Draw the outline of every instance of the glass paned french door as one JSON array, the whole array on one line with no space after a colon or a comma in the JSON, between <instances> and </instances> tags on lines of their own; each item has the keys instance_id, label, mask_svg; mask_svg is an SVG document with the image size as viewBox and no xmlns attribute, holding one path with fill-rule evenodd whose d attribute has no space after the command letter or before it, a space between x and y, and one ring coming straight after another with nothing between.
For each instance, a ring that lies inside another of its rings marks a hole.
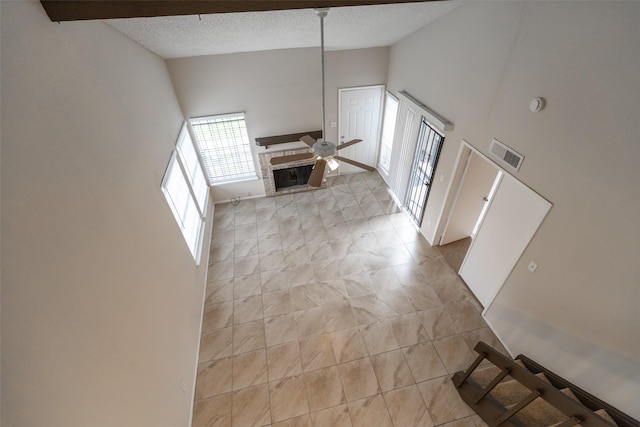
<instances>
[{"instance_id":1,"label":"glass paned french door","mask_svg":"<svg viewBox=\"0 0 640 427\"><path fill-rule=\"evenodd\" d=\"M416 224L420 227L423 219L424 211L435 173L437 163L444 137L432 127L428 123L423 116L417 142L416 150L406 195L405 208Z\"/></svg>"}]
</instances>

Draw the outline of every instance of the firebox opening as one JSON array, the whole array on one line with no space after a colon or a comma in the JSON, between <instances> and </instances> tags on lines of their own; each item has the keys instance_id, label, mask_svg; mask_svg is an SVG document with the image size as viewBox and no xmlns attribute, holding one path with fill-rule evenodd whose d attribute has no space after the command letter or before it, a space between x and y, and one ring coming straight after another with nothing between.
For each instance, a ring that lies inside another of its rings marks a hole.
<instances>
[{"instance_id":1,"label":"firebox opening","mask_svg":"<svg viewBox=\"0 0 640 427\"><path fill-rule=\"evenodd\" d=\"M273 170L276 191L285 188L289 188L297 186L307 186L310 175L314 165L307 165L297 167Z\"/></svg>"}]
</instances>

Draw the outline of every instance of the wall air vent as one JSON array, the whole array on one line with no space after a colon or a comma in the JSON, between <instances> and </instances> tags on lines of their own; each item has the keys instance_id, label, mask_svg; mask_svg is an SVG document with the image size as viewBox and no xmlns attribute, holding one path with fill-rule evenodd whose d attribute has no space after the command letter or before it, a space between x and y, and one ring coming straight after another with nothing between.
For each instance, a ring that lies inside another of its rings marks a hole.
<instances>
[{"instance_id":1,"label":"wall air vent","mask_svg":"<svg viewBox=\"0 0 640 427\"><path fill-rule=\"evenodd\" d=\"M495 139L493 139L490 147L489 151L492 156L500 161L500 163L508 169L517 172L519 169L524 159L524 156Z\"/></svg>"}]
</instances>

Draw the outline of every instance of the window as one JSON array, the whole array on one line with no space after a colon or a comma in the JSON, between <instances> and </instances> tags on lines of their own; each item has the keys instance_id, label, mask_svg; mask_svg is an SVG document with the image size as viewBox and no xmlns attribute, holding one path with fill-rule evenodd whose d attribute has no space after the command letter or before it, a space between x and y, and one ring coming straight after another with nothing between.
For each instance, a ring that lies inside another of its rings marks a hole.
<instances>
[{"instance_id":1,"label":"window","mask_svg":"<svg viewBox=\"0 0 640 427\"><path fill-rule=\"evenodd\" d=\"M191 185L195 199L200 211L204 215L206 208L206 201L209 188L205 176L203 172L191 137L185 124L178 139L176 147L185 172L185 177Z\"/></svg>"},{"instance_id":2,"label":"window","mask_svg":"<svg viewBox=\"0 0 640 427\"><path fill-rule=\"evenodd\" d=\"M385 102L385 107L382 131L379 164L384 171L388 174L389 172L396 122L398 106L398 101L394 96L387 92Z\"/></svg>"},{"instance_id":3,"label":"window","mask_svg":"<svg viewBox=\"0 0 640 427\"><path fill-rule=\"evenodd\" d=\"M209 189L185 122L180 132L177 143L166 170L162 183L162 190L173 213L177 223L195 260L199 263L200 252L204 227L208 194Z\"/></svg>"},{"instance_id":4,"label":"window","mask_svg":"<svg viewBox=\"0 0 640 427\"><path fill-rule=\"evenodd\" d=\"M203 163L210 184L214 184L256 178L254 161L246 128L244 113L235 113L225 115L195 118L190 119L191 126Z\"/></svg>"}]
</instances>

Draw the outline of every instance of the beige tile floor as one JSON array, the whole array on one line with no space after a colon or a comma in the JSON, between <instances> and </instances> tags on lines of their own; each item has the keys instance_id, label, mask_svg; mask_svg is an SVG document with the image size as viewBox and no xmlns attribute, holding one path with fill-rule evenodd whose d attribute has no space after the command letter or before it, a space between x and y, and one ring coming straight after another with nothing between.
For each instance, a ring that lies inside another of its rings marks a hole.
<instances>
[{"instance_id":1,"label":"beige tile floor","mask_svg":"<svg viewBox=\"0 0 640 427\"><path fill-rule=\"evenodd\" d=\"M499 343L480 315L480 306L443 257L418 234L405 214L395 206L381 177L369 172L331 178L327 189L216 206L193 417L193 427L228 426L355 426L439 426L474 427L482 423L458 397L449 377L467 366L474 358L473 347L479 339L499 347Z\"/></svg>"}]
</instances>

